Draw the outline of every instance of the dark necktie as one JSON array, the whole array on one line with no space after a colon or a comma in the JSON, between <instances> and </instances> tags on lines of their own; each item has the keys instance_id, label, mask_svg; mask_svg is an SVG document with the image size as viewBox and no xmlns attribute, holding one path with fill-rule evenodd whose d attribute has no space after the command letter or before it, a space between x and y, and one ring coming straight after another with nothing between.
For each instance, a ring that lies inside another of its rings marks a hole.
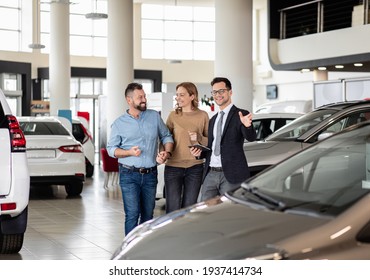
<instances>
[{"instance_id":1,"label":"dark necktie","mask_svg":"<svg viewBox=\"0 0 370 280\"><path fill-rule=\"evenodd\" d=\"M215 149L214 153L216 156L220 155L220 145L222 133L222 125L224 113L223 111L220 111L220 118L217 124L216 137Z\"/></svg>"}]
</instances>

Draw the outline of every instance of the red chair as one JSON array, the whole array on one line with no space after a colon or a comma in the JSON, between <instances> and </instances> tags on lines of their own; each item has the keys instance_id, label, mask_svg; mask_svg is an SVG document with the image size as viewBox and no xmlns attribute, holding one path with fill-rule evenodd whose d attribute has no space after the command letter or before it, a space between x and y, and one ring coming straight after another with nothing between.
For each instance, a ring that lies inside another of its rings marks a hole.
<instances>
[{"instance_id":1,"label":"red chair","mask_svg":"<svg viewBox=\"0 0 370 280\"><path fill-rule=\"evenodd\" d=\"M104 189L108 189L110 186L115 187L119 185L118 182L118 173L119 169L118 160L119 159L110 157L108 153L106 148L101 148L100 152L102 161L102 166L104 173L105 178L104 179L104 186L103 184Z\"/></svg>"}]
</instances>

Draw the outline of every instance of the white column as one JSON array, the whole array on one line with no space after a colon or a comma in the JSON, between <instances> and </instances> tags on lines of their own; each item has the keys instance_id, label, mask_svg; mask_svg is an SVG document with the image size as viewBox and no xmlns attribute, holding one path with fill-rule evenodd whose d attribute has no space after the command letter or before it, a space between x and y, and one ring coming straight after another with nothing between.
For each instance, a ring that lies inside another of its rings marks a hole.
<instances>
[{"instance_id":1,"label":"white column","mask_svg":"<svg viewBox=\"0 0 370 280\"><path fill-rule=\"evenodd\" d=\"M252 49L252 0L215 0L216 26L216 36L215 67L215 76L222 76L226 77L231 81L233 89L232 101L236 106L253 112L253 72Z\"/></svg>"},{"instance_id":2,"label":"white column","mask_svg":"<svg viewBox=\"0 0 370 280\"><path fill-rule=\"evenodd\" d=\"M50 44L49 67L50 109L50 115L57 115L59 110L70 110L70 61L69 38L69 2L64 0L55 0L50 2Z\"/></svg>"},{"instance_id":3,"label":"white column","mask_svg":"<svg viewBox=\"0 0 370 280\"><path fill-rule=\"evenodd\" d=\"M133 55L133 0L108 0L108 41L107 72L107 84L108 92L106 113L107 111L107 135L109 140L110 131L110 127L114 120L122 114L128 107L124 95L124 91L128 83L133 82L134 78Z\"/></svg>"}]
</instances>

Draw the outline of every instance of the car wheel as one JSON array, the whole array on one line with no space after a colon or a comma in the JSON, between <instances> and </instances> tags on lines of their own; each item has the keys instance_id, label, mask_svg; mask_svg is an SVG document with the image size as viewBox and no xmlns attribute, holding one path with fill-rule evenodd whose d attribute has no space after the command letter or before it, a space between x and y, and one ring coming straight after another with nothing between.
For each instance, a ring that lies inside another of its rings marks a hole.
<instances>
[{"instance_id":1,"label":"car wheel","mask_svg":"<svg viewBox=\"0 0 370 280\"><path fill-rule=\"evenodd\" d=\"M94 167L90 162L86 160L86 176L87 178L91 178L93 176L94 172Z\"/></svg>"},{"instance_id":2,"label":"car wheel","mask_svg":"<svg viewBox=\"0 0 370 280\"><path fill-rule=\"evenodd\" d=\"M24 234L22 233L20 234L0 234L0 254L12 254L17 253L21 250L23 243L24 238Z\"/></svg>"},{"instance_id":3,"label":"car wheel","mask_svg":"<svg viewBox=\"0 0 370 280\"><path fill-rule=\"evenodd\" d=\"M83 182L79 182L75 183L72 183L68 185L65 185L65 189L68 196L76 196L80 195L83 189Z\"/></svg>"}]
</instances>

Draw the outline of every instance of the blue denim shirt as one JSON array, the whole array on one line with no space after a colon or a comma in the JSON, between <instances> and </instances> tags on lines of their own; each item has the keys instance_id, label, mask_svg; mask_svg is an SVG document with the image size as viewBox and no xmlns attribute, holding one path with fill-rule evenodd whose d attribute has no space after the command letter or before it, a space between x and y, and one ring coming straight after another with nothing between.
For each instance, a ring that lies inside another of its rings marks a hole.
<instances>
[{"instance_id":1,"label":"blue denim shirt","mask_svg":"<svg viewBox=\"0 0 370 280\"><path fill-rule=\"evenodd\" d=\"M148 108L146 111L140 112L139 118L136 119L127 113L127 112L115 120L111 126L111 134L107 146L108 155L115 158L114 153L117 148L121 148L127 150L134 146L139 146L141 153L140 157L132 156L117 159L120 163L131 166L148 168L157 165L156 160L156 156L158 152L158 143L160 142L164 144L171 142L173 143L173 137L157 111Z\"/></svg>"}]
</instances>

